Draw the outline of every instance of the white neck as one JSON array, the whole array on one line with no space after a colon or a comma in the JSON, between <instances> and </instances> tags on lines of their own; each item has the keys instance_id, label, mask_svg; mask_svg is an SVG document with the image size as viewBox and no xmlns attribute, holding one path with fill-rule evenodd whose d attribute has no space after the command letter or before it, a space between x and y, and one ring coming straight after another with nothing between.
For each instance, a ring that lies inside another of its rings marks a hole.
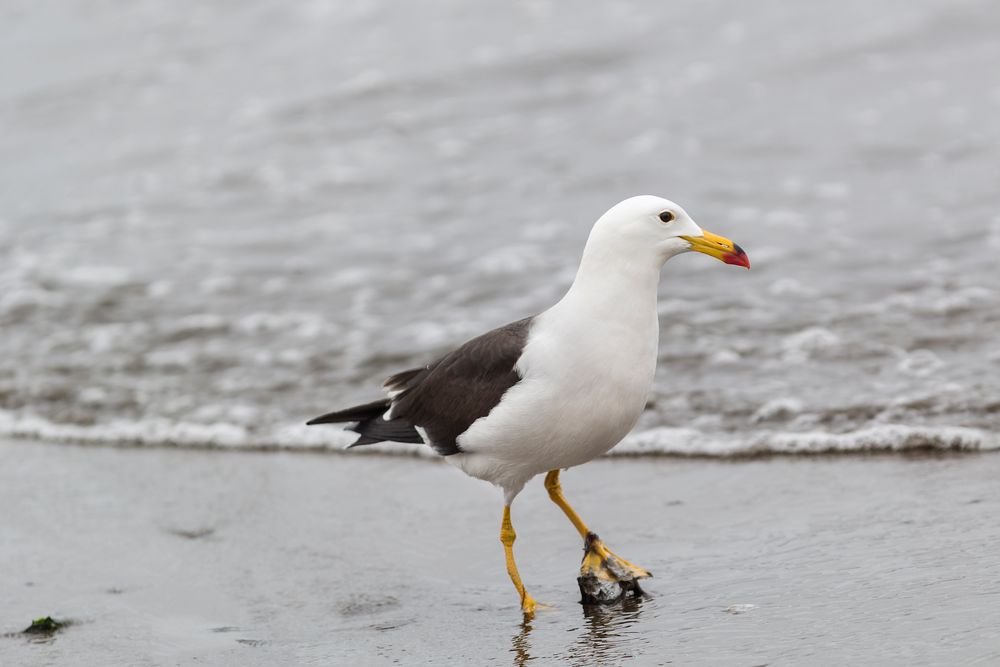
<instances>
[{"instance_id":1,"label":"white neck","mask_svg":"<svg viewBox=\"0 0 1000 667\"><path fill-rule=\"evenodd\" d=\"M611 318L624 322L640 317L648 317L648 313L656 311L658 286L664 258L654 253L642 253L637 256L629 256L629 248L605 241L598 242L592 237L587 244L574 282L558 306L571 309L583 317L605 320Z\"/></svg>"}]
</instances>

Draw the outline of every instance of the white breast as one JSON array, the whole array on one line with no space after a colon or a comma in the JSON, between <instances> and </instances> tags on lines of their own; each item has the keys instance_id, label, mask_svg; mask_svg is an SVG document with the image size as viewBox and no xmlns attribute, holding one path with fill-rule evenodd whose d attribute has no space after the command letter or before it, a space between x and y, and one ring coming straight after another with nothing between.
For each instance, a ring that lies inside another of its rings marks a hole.
<instances>
[{"instance_id":1,"label":"white breast","mask_svg":"<svg viewBox=\"0 0 1000 667\"><path fill-rule=\"evenodd\" d=\"M608 451L632 429L645 407L651 389L656 363L658 331L655 287L651 295L644 289L620 301L596 305L591 295L569 294L564 300L534 320L524 352L516 366L523 379L512 387L489 415L475 422L457 441L465 453L448 458L469 474L518 491L529 478L548 470L580 465Z\"/></svg>"}]
</instances>

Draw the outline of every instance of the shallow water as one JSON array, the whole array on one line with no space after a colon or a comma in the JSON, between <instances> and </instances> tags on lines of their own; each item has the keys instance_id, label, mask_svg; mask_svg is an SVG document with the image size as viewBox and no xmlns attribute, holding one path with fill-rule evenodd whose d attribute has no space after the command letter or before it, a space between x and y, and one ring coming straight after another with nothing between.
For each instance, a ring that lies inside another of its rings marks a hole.
<instances>
[{"instance_id":1,"label":"shallow water","mask_svg":"<svg viewBox=\"0 0 1000 667\"><path fill-rule=\"evenodd\" d=\"M525 624L506 573L499 540L500 500L492 489L445 464L433 465L400 458L176 451L163 448L79 448L0 440L0 504L19 510L0 514L0 664L143 665L638 665L993 665L1000 661L1000 632L995 619L1000 592L997 480L1000 456L981 455L782 458L735 463L705 460L598 461L563 475L566 494L588 523L618 553L650 569L656 575L644 584L650 598L611 609L581 607L575 581L582 549L575 531L536 481L514 503L515 549L522 576L534 597L552 606ZM74 624L43 643L10 635L46 614Z\"/></svg>"},{"instance_id":2,"label":"shallow water","mask_svg":"<svg viewBox=\"0 0 1000 667\"><path fill-rule=\"evenodd\" d=\"M626 2L570 12L544 1L477 7L454 1L408 6L383 1L213 4L182 10L170 2L68 4L34 0L6 2L0 12L0 301L0 433L84 441L321 447L346 441L333 429L306 430L301 422L328 409L371 397L389 372L422 364L474 334L547 308L568 285L591 222L616 200L645 191L677 199L707 228L738 240L754 261L748 274L695 255L678 258L667 266L661 288L661 361L653 404L622 451L717 454L768 451L997 447L1000 421L1000 282L995 257L1000 248L1000 6L988 1L917 0L779 3Z\"/></svg>"}]
</instances>

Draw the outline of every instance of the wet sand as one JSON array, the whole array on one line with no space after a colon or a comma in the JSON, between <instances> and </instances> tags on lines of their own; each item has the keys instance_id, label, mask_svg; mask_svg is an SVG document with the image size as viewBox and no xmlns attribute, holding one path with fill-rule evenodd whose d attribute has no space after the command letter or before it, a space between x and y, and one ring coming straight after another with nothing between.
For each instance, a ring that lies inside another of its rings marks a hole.
<instances>
[{"instance_id":1,"label":"wet sand","mask_svg":"<svg viewBox=\"0 0 1000 667\"><path fill-rule=\"evenodd\" d=\"M401 457L94 448L0 441L0 601L0 634L21 631L33 618L48 615L74 623L48 640L0 637L0 665L540 664L736 665L855 664L997 664L1000 660L1000 531L999 456L780 458L729 462L656 458L599 461L564 474L565 492L613 550L655 572L647 599L612 609L581 608L574 578L581 550L573 530L535 482L518 499L513 510L522 575L535 597L555 607L522 624L498 544L499 496L493 489L441 464Z\"/></svg>"}]
</instances>

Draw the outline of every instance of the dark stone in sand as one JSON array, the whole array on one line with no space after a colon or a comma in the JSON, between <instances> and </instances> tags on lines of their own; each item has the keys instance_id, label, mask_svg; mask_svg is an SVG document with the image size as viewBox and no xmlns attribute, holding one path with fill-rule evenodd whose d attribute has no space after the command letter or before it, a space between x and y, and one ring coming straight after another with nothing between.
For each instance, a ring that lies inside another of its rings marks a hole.
<instances>
[{"instance_id":1,"label":"dark stone in sand","mask_svg":"<svg viewBox=\"0 0 1000 667\"><path fill-rule=\"evenodd\" d=\"M588 605L607 605L615 603L630 595L639 599L646 595L639 585L638 580L616 581L610 581L601 579L591 574L584 576L579 576L577 579L581 593L581 604Z\"/></svg>"}]
</instances>

